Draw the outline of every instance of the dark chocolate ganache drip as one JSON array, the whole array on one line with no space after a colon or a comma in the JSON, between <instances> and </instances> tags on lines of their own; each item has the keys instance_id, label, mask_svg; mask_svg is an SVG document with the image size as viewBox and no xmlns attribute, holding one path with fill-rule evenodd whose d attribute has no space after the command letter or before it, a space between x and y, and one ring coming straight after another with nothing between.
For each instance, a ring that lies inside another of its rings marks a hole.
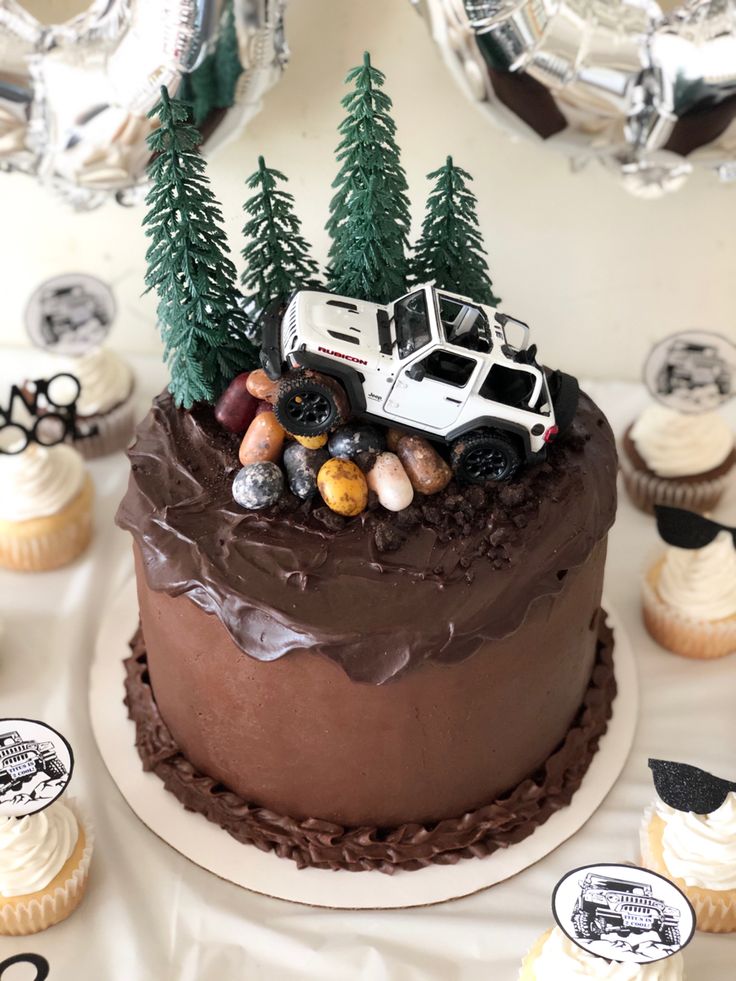
<instances>
[{"instance_id":1,"label":"dark chocolate ganache drip","mask_svg":"<svg viewBox=\"0 0 736 981\"><path fill-rule=\"evenodd\" d=\"M366 512L355 518L344 518L328 510L318 497L307 503L287 494L277 506L264 511L244 511L232 498L231 485L238 468L238 439L217 426L210 407L198 407L192 413L177 409L168 393L156 398L129 452L132 468L129 487L117 515L118 524L131 532L141 551L148 586L171 595L186 594L205 611L218 617L241 651L263 662L308 649L337 661L353 680L379 684L430 659L451 664L472 655L485 641L501 638L517 630L535 599L558 592L567 569L581 565L614 521L617 456L613 435L603 414L588 397L582 394L576 418L568 433L550 448L546 462L522 469L511 482L482 487L451 482L444 492L428 497L417 494L411 507L393 515L372 499Z\"/></svg>"}]
</instances>

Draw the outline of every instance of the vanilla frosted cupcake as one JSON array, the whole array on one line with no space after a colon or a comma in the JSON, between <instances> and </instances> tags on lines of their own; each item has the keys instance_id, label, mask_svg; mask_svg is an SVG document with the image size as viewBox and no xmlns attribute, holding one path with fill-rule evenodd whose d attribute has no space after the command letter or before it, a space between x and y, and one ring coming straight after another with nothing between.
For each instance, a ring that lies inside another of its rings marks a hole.
<instances>
[{"instance_id":1,"label":"vanilla frosted cupcake","mask_svg":"<svg viewBox=\"0 0 736 981\"><path fill-rule=\"evenodd\" d=\"M669 546L663 558L650 569L643 584L643 615L648 631L656 641L674 653L687 657L705 659L723 656L736 651L736 551L731 533L722 530L705 548L686 549Z\"/></svg>"},{"instance_id":2,"label":"vanilla frosted cupcake","mask_svg":"<svg viewBox=\"0 0 736 981\"><path fill-rule=\"evenodd\" d=\"M92 532L93 486L80 455L74 448L62 444L48 448L31 443L24 452L16 455L0 455L0 566L19 571L41 571L57 568L74 560L89 544Z\"/></svg>"},{"instance_id":3,"label":"vanilla frosted cupcake","mask_svg":"<svg viewBox=\"0 0 736 981\"><path fill-rule=\"evenodd\" d=\"M79 357L56 363L56 370L72 373L79 380L81 391L76 407L78 426L82 431L94 426L98 429L97 434L83 439L76 440L74 444L86 459L92 459L125 449L131 440L135 425L134 381L132 371L128 364L115 353L105 348L95 348Z\"/></svg>"},{"instance_id":4,"label":"vanilla frosted cupcake","mask_svg":"<svg viewBox=\"0 0 736 981\"><path fill-rule=\"evenodd\" d=\"M41 931L65 919L81 902L85 890L93 848L93 836L90 824L79 813L74 805L57 801L42 811L22 817L0 817L0 935L21 936Z\"/></svg>"},{"instance_id":5,"label":"vanilla frosted cupcake","mask_svg":"<svg viewBox=\"0 0 736 981\"><path fill-rule=\"evenodd\" d=\"M666 876L685 893L695 909L698 929L710 932L736 932L736 793L730 792L720 807L706 814L677 810L660 800L645 812L640 835L643 864L652 870Z\"/></svg>"},{"instance_id":6,"label":"vanilla frosted cupcake","mask_svg":"<svg viewBox=\"0 0 736 981\"><path fill-rule=\"evenodd\" d=\"M713 508L722 495L729 475L736 463L733 432L719 413L682 414L657 403L648 407L624 435L621 463L624 484L633 503L641 510L651 513L655 503L687 508L701 512Z\"/></svg>"},{"instance_id":7,"label":"vanilla frosted cupcake","mask_svg":"<svg viewBox=\"0 0 736 981\"><path fill-rule=\"evenodd\" d=\"M571 941L559 927L554 927L538 939L524 959L518 981L574 981L585 978L604 979L611 981L682 981L685 977L683 955L679 953L665 959L643 964L613 962L589 953Z\"/></svg>"}]
</instances>

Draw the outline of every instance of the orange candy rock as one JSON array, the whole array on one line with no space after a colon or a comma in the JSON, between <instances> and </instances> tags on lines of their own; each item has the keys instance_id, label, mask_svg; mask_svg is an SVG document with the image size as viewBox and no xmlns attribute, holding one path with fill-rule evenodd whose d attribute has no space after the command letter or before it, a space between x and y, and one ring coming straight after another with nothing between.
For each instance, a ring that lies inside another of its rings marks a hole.
<instances>
[{"instance_id":1,"label":"orange candy rock","mask_svg":"<svg viewBox=\"0 0 736 981\"><path fill-rule=\"evenodd\" d=\"M247 391L256 398L273 404L278 396L279 382L270 380L263 369L259 369L251 371L247 379Z\"/></svg>"},{"instance_id":2,"label":"orange candy rock","mask_svg":"<svg viewBox=\"0 0 736 981\"><path fill-rule=\"evenodd\" d=\"M252 463L269 461L276 462L280 460L285 437L285 431L272 412L263 412L255 416L244 436L239 451L239 458L243 467Z\"/></svg>"},{"instance_id":3,"label":"orange candy rock","mask_svg":"<svg viewBox=\"0 0 736 981\"><path fill-rule=\"evenodd\" d=\"M412 485L416 491L428 495L437 493L445 488L452 478L452 471L448 464L442 459L428 440L418 436L405 435L398 441L396 452L407 474Z\"/></svg>"},{"instance_id":4,"label":"orange candy rock","mask_svg":"<svg viewBox=\"0 0 736 981\"><path fill-rule=\"evenodd\" d=\"M358 515L366 508L368 497L368 488L365 476L356 464L342 458L334 458L329 460L320 468L317 479L318 489L323 499L329 508L339 514L349 517Z\"/></svg>"}]
</instances>

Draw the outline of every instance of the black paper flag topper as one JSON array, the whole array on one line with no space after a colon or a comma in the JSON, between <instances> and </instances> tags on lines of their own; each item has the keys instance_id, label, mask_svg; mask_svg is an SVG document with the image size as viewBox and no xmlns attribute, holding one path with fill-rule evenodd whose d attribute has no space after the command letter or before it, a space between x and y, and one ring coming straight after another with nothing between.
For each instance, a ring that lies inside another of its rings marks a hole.
<instances>
[{"instance_id":1,"label":"black paper flag topper","mask_svg":"<svg viewBox=\"0 0 736 981\"><path fill-rule=\"evenodd\" d=\"M655 788L662 801L679 811L690 812L703 815L713 812L723 805L729 793L736 792L736 783L720 778L692 765L657 759L649 759L649 766L652 771Z\"/></svg>"},{"instance_id":2,"label":"black paper flag topper","mask_svg":"<svg viewBox=\"0 0 736 981\"><path fill-rule=\"evenodd\" d=\"M683 549L698 549L703 548L712 542L720 532L727 531L732 537L736 548L736 528L718 522L697 513L679 508L660 505L654 505L659 535L665 543Z\"/></svg>"}]
</instances>

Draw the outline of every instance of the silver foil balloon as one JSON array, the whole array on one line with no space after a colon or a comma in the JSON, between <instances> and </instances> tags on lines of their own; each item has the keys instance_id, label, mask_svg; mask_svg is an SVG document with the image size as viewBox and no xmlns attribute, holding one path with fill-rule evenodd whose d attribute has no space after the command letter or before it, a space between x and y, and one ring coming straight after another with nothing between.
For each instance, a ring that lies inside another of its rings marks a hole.
<instances>
[{"instance_id":1,"label":"silver foil balloon","mask_svg":"<svg viewBox=\"0 0 736 981\"><path fill-rule=\"evenodd\" d=\"M135 203L142 196L148 152L146 137L154 124L145 116L156 100L162 83L175 93L215 51L223 21L223 0L93 0L88 9L65 23L46 27L14 0L0 0L0 170L27 172L64 195L76 208L94 207L114 195L121 204ZM232 0L236 57L242 69L226 105L219 105L202 122L205 149L210 149L238 131L259 110L264 93L277 81L288 57L282 26L286 0Z\"/></svg>"},{"instance_id":2,"label":"silver foil balloon","mask_svg":"<svg viewBox=\"0 0 736 981\"><path fill-rule=\"evenodd\" d=\"M490 117L513 133L546 143L568 154L576 169L595 159L613 170L632 193L651 197L679 188L696 166L709 168L721 181L736 181L736 0L692 0L667 12L651 0L412 0L428 21L447 63L470 97L481 104Z\"/></svg>"}]
</instances>

